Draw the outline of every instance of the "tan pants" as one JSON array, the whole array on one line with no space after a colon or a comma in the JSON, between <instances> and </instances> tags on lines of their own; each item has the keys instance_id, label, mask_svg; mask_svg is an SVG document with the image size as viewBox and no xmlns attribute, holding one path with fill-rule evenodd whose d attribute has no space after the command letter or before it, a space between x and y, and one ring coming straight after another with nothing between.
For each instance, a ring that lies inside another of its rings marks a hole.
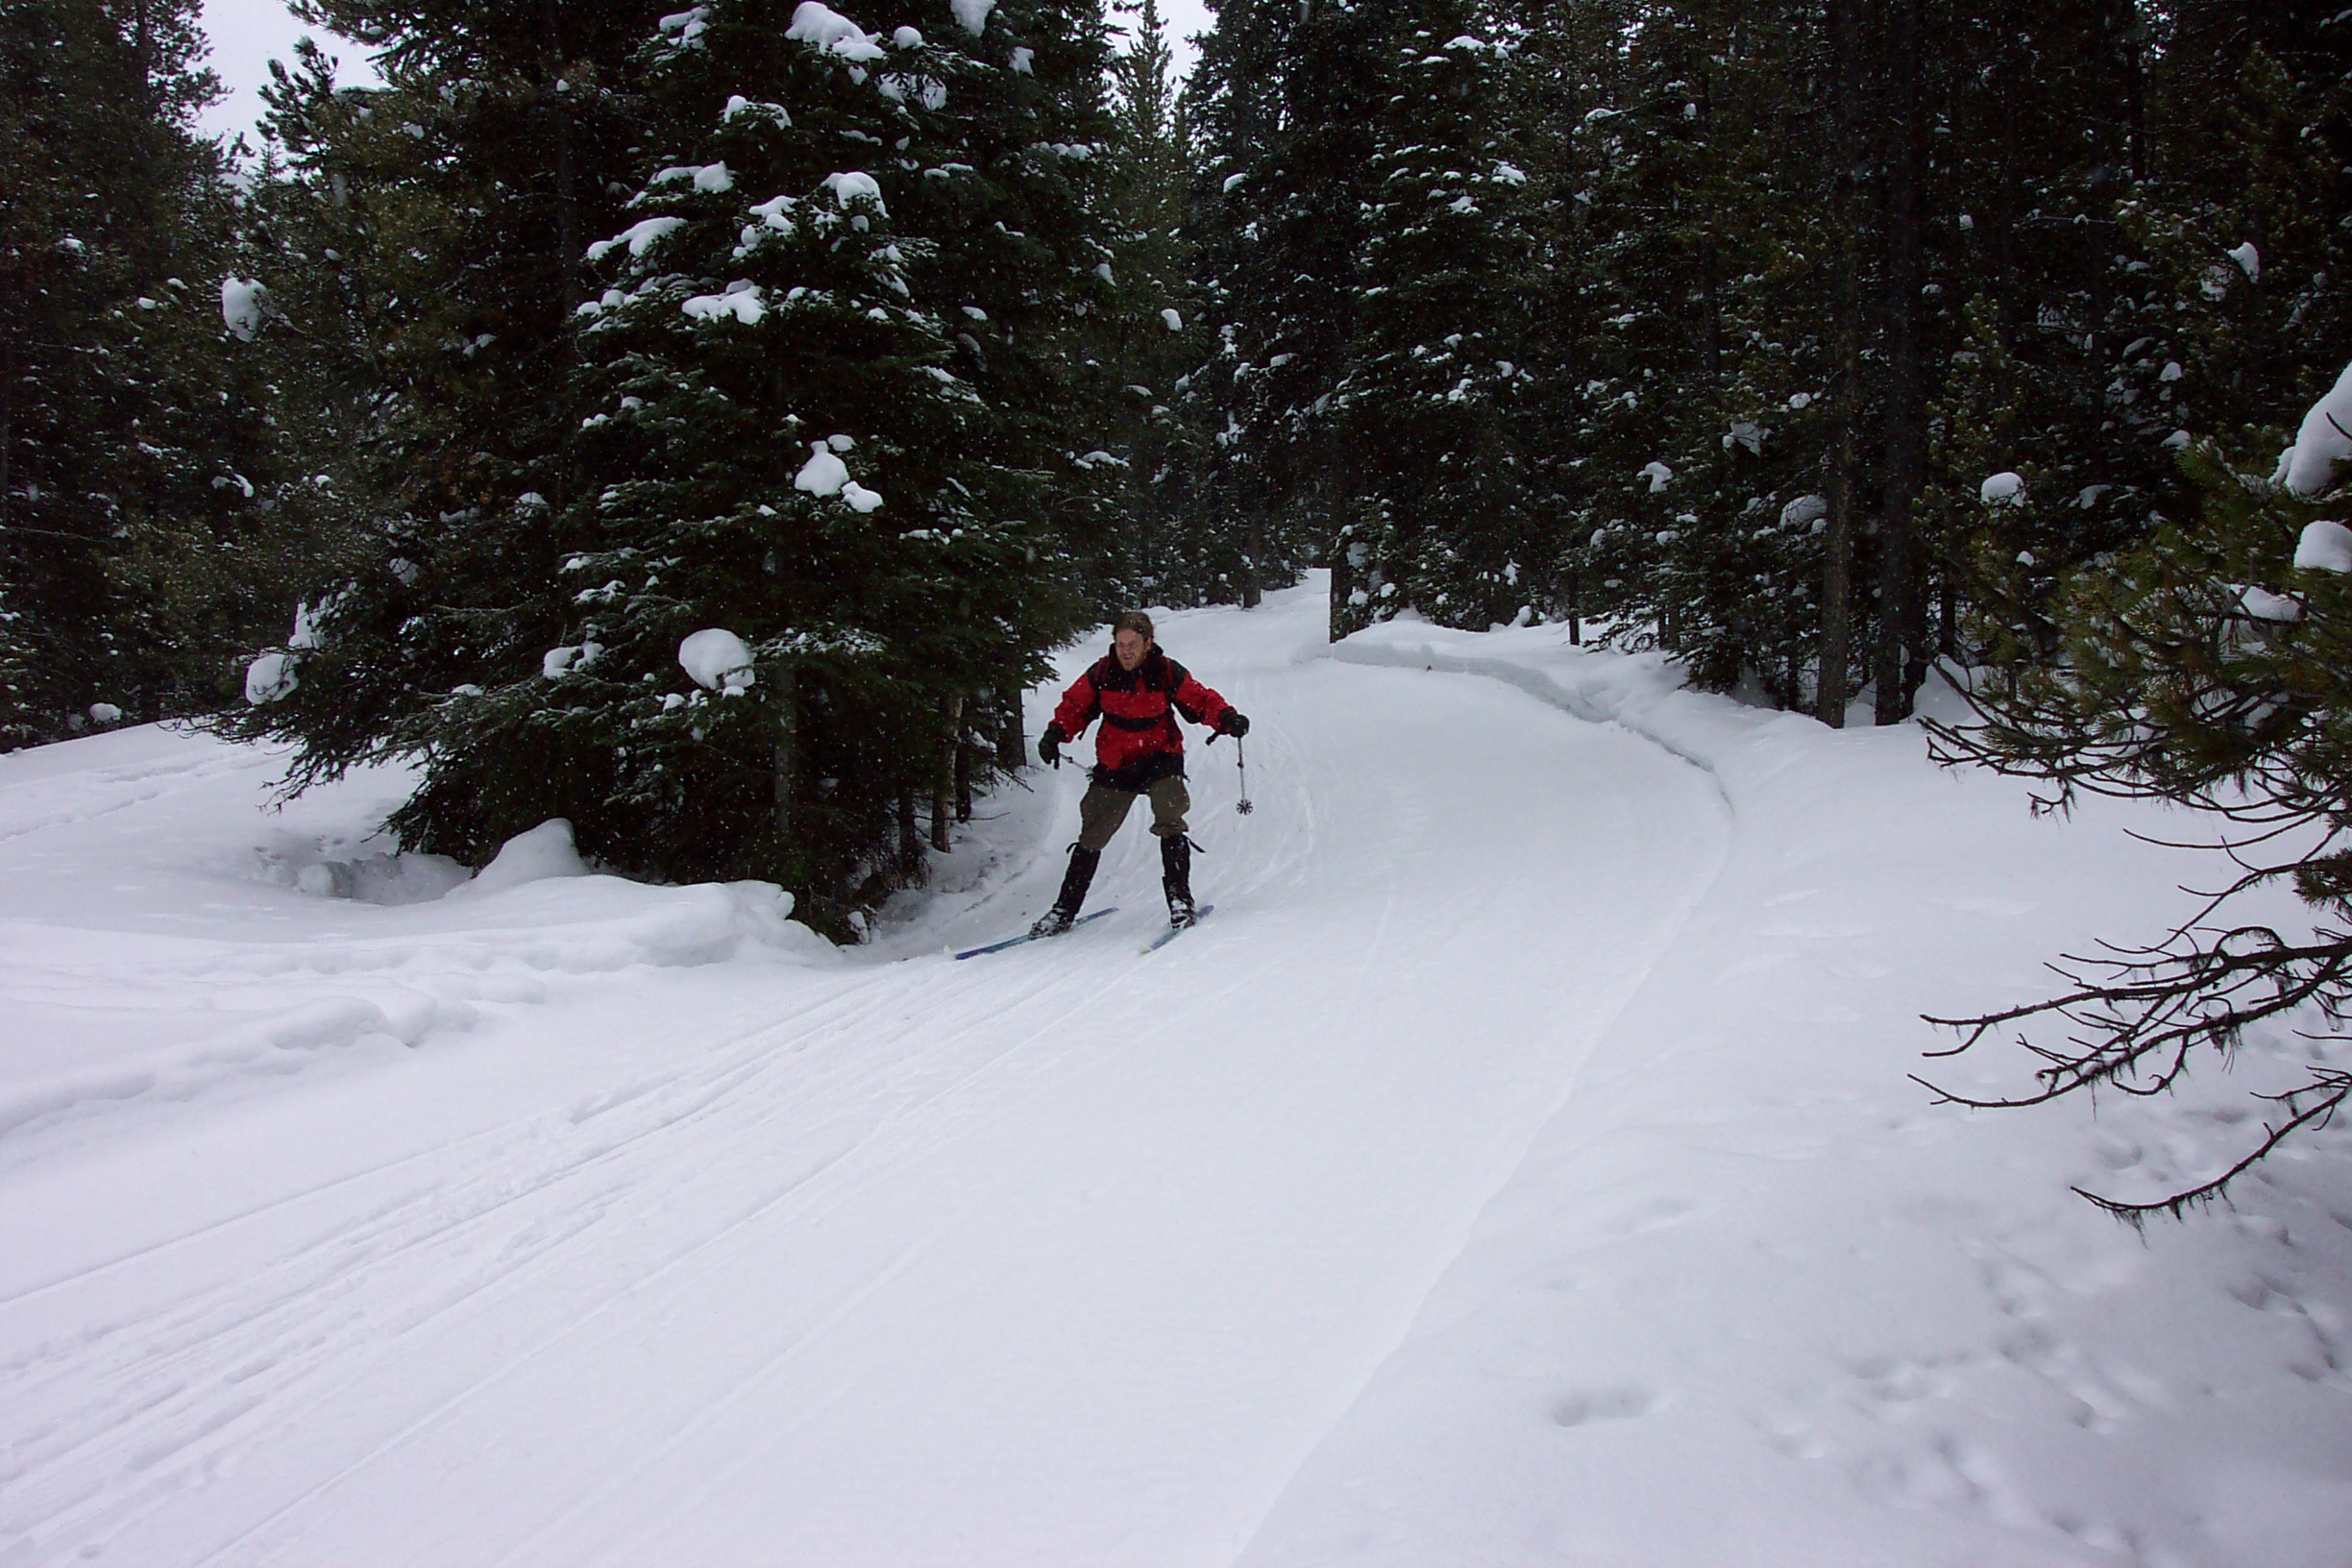
<instances>
[{"instance_id":1,"label":"tan pants","mask_svg":"<svg viewBox=\"0 0 2352 1568\"><path fill-rule=\"evenodd\" d=\"M1099 852L1109 845L1137 799L1137 794L1091 783L1081 799L1081 829L1078 842L1082 848ZM1164 839L1185 835L1189 800L1182 776L1159 778L1146 789L1153 812L1152 833Z\"/></svg>"}]
</instances>

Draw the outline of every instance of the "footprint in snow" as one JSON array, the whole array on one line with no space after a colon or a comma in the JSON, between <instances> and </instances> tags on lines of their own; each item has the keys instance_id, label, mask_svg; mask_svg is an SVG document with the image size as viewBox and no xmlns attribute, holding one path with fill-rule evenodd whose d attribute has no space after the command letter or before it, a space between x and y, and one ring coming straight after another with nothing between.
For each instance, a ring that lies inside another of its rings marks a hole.
<instances>
[{"instance_id":1,"label":"footprint in snow","mask_svg":"<svg viewBox=\"0 0 2352 1568\"><path fill-rule=\"evenodd\" d=\"M1557 1401L1553 1408L1552 1417L1558 1426L1571 1429L1599 1421L1633 1418L1651 1413L1661 1406L1660 1398L1647 1390L1629 1385L1576 1391Z\"/></svg>"}]
</instances>

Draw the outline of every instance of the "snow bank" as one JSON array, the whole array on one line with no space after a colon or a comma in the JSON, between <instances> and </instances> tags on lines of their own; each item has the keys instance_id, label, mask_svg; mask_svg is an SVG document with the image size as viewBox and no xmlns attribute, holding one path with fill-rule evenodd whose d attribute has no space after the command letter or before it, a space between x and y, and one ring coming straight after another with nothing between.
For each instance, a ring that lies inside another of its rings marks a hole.
<instances>
[{"instance_id":1,"label":"snow bank","mask_svg":"<svg viewBox=\"0 0 2352 1568\"><path fill-rule=\"evenodd\" d=\"M118 1115L148 1123L227 1096L252 1096L297 1074L330 1080L394 1069L413 1051L505 1029L515 1008L568 1008L579 988L636 971L840 965L832 945L791 919L791 898L769 883L651 887L588 871L560 821L519 836L476 878L446 857L402 852L375 829L414 785L406 771L377 766L283 802L274 795L284 752L144 724L0 756L0 1185L32 1139L42 1146Z\"/></svg>"},{"instance_id":2,"label":"snow bank","mask_svg":"<svg viewBox=\"0 0 2352 1568\"><path fill-rule=\"evenodd\" d=\"M1980 489L1980 501L1987 504L2001 505L2021 505L2027 493L2025 483L2021 476L2012 471L2003 471L1990 476L1981 482Z\"/></svg>"},{"instance_id":3,"label":"snow bank","mask_svg":"<svg viewBox=\"0 0 2352 1568\"><path fill-rule=\"evenodd\" d=\"M1916 1015L2000 1007L2045 994L2057 951L2154 936L2216 865L2126 837L2200 838L2205 828L2160 810L2092 801L2071 821L2032 821L2015 782L1932 768L1915 725L1843 730L1691 692L1665 659L1570 648L1556 626L1477 634L1383 625L1335 646L1333 659L1503 680L1574 715L1635 730L1710 773L1738 823L1726 865L1649 979L1610 1021L1569 1097L1486 1208L1386 1360L1294 1474L1237 1565L1601 1562L1680 1568L1729 1562L2065 1565L2162 1561L2244 1568L2338 1564L2352 1507L2352 1410L2341 1377L2352 1246L2335 1218L2352 1136L2334 1132L2239 1194L2239 1209L2135 1237L2068 1189L2144 1199L2216 1173L2243 1142L2246 1091L2291 1080L2310 1046L2278 1027L2258 1033L2231 1074L2200 1073L2176 1097L1979 1115L1935 1105L1911 1070L1979 1095L2025 1088L2033 1059L1997 1041L1941 1064L1920 1054L1948 1041ZM2308 912L2283 892L2258 908L2291 930Z\"/></svg>"},{"instance_id":4,"label":"snow bank","mask_svg":"<svg viewBox=\"0 0 2352 1568\"><path fill-rule=\"evenodd\" d=\"M552 819L507 841L488 865L467 882L452 890L445 897L454 900L483 897L530 883L554 878L579 877L589 874L589 869L577 852L572 823L564 819Z\"/></svg>"}]
</instances>

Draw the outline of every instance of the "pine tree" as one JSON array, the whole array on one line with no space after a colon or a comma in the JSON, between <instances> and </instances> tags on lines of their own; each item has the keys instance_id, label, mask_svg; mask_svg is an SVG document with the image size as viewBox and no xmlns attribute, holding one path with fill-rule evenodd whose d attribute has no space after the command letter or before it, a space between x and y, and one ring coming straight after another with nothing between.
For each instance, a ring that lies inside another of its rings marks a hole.
<instances>
[{"instance_id":1,"label":"pine tree","mask_svg":"<svg viewBox=\"0 0 2352 1568\"><path fill-rule=\"evenodd\" d=\"M1431 3L1411 13L1416 25L1393 46L1371 158L1354 309L1357 335L1345 373L1332 396L1332 415L1357 459L1349 486L1349 520L1340 532L1349 586L1335 595L1334 630L1343 632L1411 607L1443 624L1477 626L1512 619L1544 598L1534 580L1551 556L1531 506L1518 403L1532 375L1518 362L1530 333L1536 237L1528 196L1527 152L1496 112L1517 36L1498 18L1460 5Z\"/></svg>"},{"instance_id":2,"label":"pine tree","mask_svg":"<svg viewBox=\"0 0 2352 1568\"><path fill-rule=\"evenodd\" d=\"M1118 386L1115 450L1125 465L1114 555L1102 583L1121 604L1208 602L1226 598L1253 605L1262 583L1256 551L1220 527L1195 527L1195 485L1207 462L1208 435L1189 416L1194 406L1175 389L1203 350L1197 295L1190 282L1195 248L1184 231L1190 168L1190 131L1174 74L1174 57L1156 0L1146 0L1131 12L1131 41L1111 65L1112 106L1118 132L1111 205L1118 233L1115 265L1122 283L1119 306L1110 313Z\"/></svg>"},{"instance_id":3,"label":"pine tree","mask_svg":"<svg viewBox=\"0 0 2352 1568\"><path fill-rule=\"evenodd\" d=\"M930 794L941 749L962 745L961 706L996 688L1012 649L1024 677L1070 628L1071 597L1054 586L1055 539L1039 510L1033 471L996 458L1019 440L963 373L966 278L943 269L939 243L899 227L893 204L964 176L956 104L979 98L1010 68L900 29L885 41L839 15L749 1L708 7L700 33L667 47L652 79L669 138L612 255L627 258L587 333L594 412L582 438L583 497L558 524L580 618L536 679L483 694L484 724L510 727L610 774L582 837L608 859L674 875L768 875L814 894L809 913L834 925L911 868L894 864L901 801ZM754 659L750 683L698 691L679 673L681 640L706 627L741 637Z\"/></svg>"},{"instance_id":4,"label":"pine tree","mask_svg":"<svg viewBox=\"0 0 2352 1568\"><path fill-rule=\"evenodd\" d=\"M426 760L425 785L399 823L413 845L481 862L502 836L566 811L581 784L472 732L464 694L532 677L568 625L570 606L554 591L559 547L548 524L573 498L576 307L583 300L586 239L611 231L641 114L628 69L662 8L554 9L543 14L448 0L337 0L315 18L379 50L383 88L339 90L315 52L278 81L268 130L286 161L255 199L256 266L285 322L311 344L301 383L315 416L300 478L276 499L317 525L331 548L303 593L292 638L271 656L275 677L248 686L262 701L226 721L233 732L295 741L294 778L315 783L360 762L403 754Z\"/></svg>"},{"instance_id":5,"label":"pine tree","mask_svg":"<svg viewBox=\"0 0 2352 1568\"><path fill-rule=\"evenodd\" d=\"M1195 515L1249 541L1249 553L1269 564L1327 557L1346 513L1346 464L1330 406L1358 342L1356 267L1370 187L1371 112L1382 103L1400 15L1360 0L1248 0L1220 9L1187 97L1201 144L1188 227L1197 244L1208 355L1185 381L1191 416L1211 433L1210 467L1195 488Z\"/></svg>"},{"instance_id":6,"label":"pine tree","mask_svg":"<svg viewBox=\"0 0 2352 1568\"><path fill-rule=\"evenodd\" d=\"M195 4L147 0L138 5L18 4L0 19L0 159L10 174L0 204L0 747L57 738L110 716L150 718L205 711L227 694L231 652L254 634L241 602L268 563L256 488L275 478L262 388L227 351L215 288L229 255L235 204L216 146L196 136L192 117L218 90L201 68Z\"/></svg>"},{"instance_id":7,"label":"pine tree","mask_svg":"<svg viewBox=\"0 0 2352 1568\"><path fill-rule=\"evenodd\" d=\"M2081 793L2178 801L2214 822L2233 870L2168 934L2053 965L2067 986L2059 995L1975 1018L1947 1020L1972 1048L1996 1032L2020 1036L2044 1060L2038 1091L1997 1102L1943 1090L1960 1104L2029 1105L2108 1086L2138 1095L2165 1091L2209 1051L2227 1068L2247 1028L2266 1022L2339 1035L2352 1001L2352 530L2317 515L2346 499L2352 443L2352 367L2329 402L2306 419L2294 462L2266 473L2275 427L2235 452L2209 441L2189 449L2184 463L2200 503L2195 517L2160 527L2145 543L2066 578L2055 603L2064 655L1977 690L1975 727L1930 726L1946 761L1969 761L2037 780L2043 809L2067 809ZM2352 1095L2352 1077L2315 1052L2300 1083L2271 1093L2241 1158L2217 1177L2149 1201L2083 1194L2132 1223L2224 1197L2232 1182L2300 1131L2324 1124ZM2247 894L2290 883L2311 911L2300 930L2242 912Z\"/></svg>"},{"instance_id":8,"label":"pine tree","mask_svg":"<svg viewBox=\"0 0 2352 1568\"><path fill-rule=\"evenodd\" d=\"M821 928L848 937L876 899L922 871L914 821L927 801L939 849L978 779L1019 763L1018 697L1080 618L1074 559L1104 531L1105 319L1121 300L1103 208L1108 128L1100 13L1085 7L967 0L853 19L820 4L734 0L645 17L625 50L608 15L570 52L484 17L406 11L374 24L394 45L382 92L334 93L315 67L282 87L280 119L301 197L280 203L284 231L335 239L333 271L300 271L320 312L341 306L364 522L353 565L259 672L247 730L296 736L306 778L388 753L423 757L423 782L390 824L407 841L481 861L506 837L559 815L604 864L663 877L760 876L787 884ZM420 162L400 142L443 143Z\"/></svg>"}]
</instances>

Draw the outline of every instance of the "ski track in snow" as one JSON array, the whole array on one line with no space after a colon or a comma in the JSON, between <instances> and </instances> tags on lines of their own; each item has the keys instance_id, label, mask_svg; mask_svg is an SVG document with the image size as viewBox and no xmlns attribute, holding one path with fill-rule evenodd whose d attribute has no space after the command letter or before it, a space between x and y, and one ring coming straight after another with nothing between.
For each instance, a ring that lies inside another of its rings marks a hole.
<instances>
[{"instance_id":1,"label":"ski track in snow","mask_svg":"<svg viewBox=\"0 0 2352 1568\"><path fill-rule=\"evenodd\" d=\"M754 890L634 888L604 877L533 883L468 902L375 908L270 884L286 862L360 854L400 776L353 779L262 816L271 754L136 730L0 759L0 1004L35 1026L0 1059L0 1563L1616 1563L2326 1565L2352 1511L2352 1478L2294 1455L2348 1446L2344 1243L2306 1206L2197 1236L2192 1275L2060 1208L2072 1123L1990 1144L1901 1086L1918 1041L1889 1048L1934 963L1888 935L1928 906L1997 982L2046 954L2036 911L2065 899L1990 851L1890 904L1793 807L1831 766L1859 779L1850 833L1872 855L1904 842L1917 736L1829 736L1671 694L1651 665L1554 650L1543 627L1483 640L1401 625L1328 649L1319 582L1262 607L1166 616L1168 649L1251 715L1255 816L1237 820L1231 748L1190 735L1196 886L1217 916L1155 954L1158 854L1139 812L1105 857L1092 897L1122 912L1060 939L958 964L943 954L1025 925L1057 886L1084 770L1038 771L991 800L926 898L890 912L873 945L844 960L776 923ZM2211 1144L2200 1110L2094 1134L2107 1174L2165 1181ZM1972 786L1953 832L2007 847L2009 797ZM2137 1342L2112 1313L2160 1277L2172 1341ZM2177 1453L2236 1480L2189 1501L2159 1462ZM2100 1470L2112 1452L2156 1476L2136 1494ZM2235 1415L2190 1390L2200 1374L2242 1394ZM2161 1363L2166 1346L2217 1347L2198 1371Z\"/></svg>"},{"instance_id":2,"label":"ski track in snow","mask_svg":"<svg viewBox=\"0 0 2352 1568\"><path fill-rule=\"evenodd\" d=\"M1130 950L1156 902L1155 850L1139 818L1107 859L1097 892L1135 910L1059 943L952 967L935 960L773 970L764 1009L735 975L707 1022L674 968L569 973L560 952L521 959L551 983L475 1025L464 1052L599 1008L663 1018L679 1065L447 1138L419 1124L416 1148L67 1267L24 1267L0 1287L0 1402L10 1412L0 1564L100 1553L140 1561L472 1560L1212 1560L1228 1554L1386 1351L1574 1066L1598 997L1632 984L1661 939L1655 882L1703 879L1715 859L1707 805L1682 770L1501 693L1398 711L1379 699L1393 678L1318 660L1320 606L1301 595L1271 615L1171 618L1169 644L1257 717L1258 815L1235 826L1227 747L1193 753L1201 881L1222 907L1214 922L1146 960ZM130 943L131 966L52 938L10 979L58 994L169 1015L174 992L392 974L427 993L514 943L493 933L365 934L420 916L338 907L307 928ZM54 777L12 821L27 843L53 840L256 767L236 758ZM63 1106L0 1160L44 1196L180 1123L135 1094L129 1113ZM1590 953L1551 953L1528 935L1562 867L1605 836L1622 905ZM1024 918L1050 887L1082 774L1047 775L1019 896L984 899L987 919ZM1698 827L1628 791L1586 818L1559 819L1537 780L1646 766ZM306 1061L260 1090L192 1080L179 1105L270 1123L306 1112ZM1482 774L1525 777L1517 809L1463 811L1464 785ZM372 1072L424 1071L454 1048L427 1026L428 1047ZM1384 766L1416 747L1458 759L1440 771ZM1407 1061L1367 1066L1402 1013ZM1321 1217L1302 1197L1332 1208L1370 1188L1372 1213ZM1317 1126L1317 1108L1337 1097L1354 1126Z\"/></svg>"}]
</instances>

